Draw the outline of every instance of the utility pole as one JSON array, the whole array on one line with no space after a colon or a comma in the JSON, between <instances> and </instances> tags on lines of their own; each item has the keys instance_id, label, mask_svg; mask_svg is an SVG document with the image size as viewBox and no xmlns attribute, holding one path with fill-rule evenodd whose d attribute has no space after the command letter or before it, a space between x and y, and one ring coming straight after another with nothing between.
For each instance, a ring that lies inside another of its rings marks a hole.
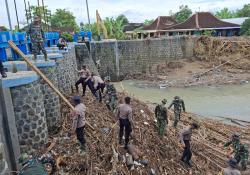
<instances>
[{"instance_id":1,"label":"utility pole","mask_svg":"<svg viewBox=\"0 0 250 175\"><path fill-rule=\"evenodd\" d=\"M5 2L7 13L8 18L9 26L11 33L13 31L12 28L11 20L9 10L8 4L8 0L5 0Z\"/></svg>"},{"instance_id":2,"label":"utility pole","mask_svg":"<svg viewBox=\"0 0 250 175\"><path fill-rule=\"evenodd\" d=\"M45 0L42 0L42 5L43 9L44 19L45 25L44 30L46 30L46 25L47 25L45 12L44 1Z\"/></svg>"},{"instance_id":3,"label":"utility pole","mask_svg":"<svg viewBox=\"0 0 250 175\"><path fill-rule=\"evenodd\" d=\"M31 21L32 24L32 18L31 9L29 1L28 0L29 13Z\"/></svg>"},{"instance_id":4,"label":"utility pole","mask_svg":"<svg viewBox=\"0 0 250 175\"><path fill-rule=\"evenodd\" d=\"M18 16L16 2L16 0L14 0L15 9L17 22L18 30L19 32L20 29Z\"/></svg>"},{"instance_id":5,"label":"utility pole","mask_svg":"<svg viewBox=\"0 0 250 175\"><path fill-rule=\"evenodd\" d=\"M26 3L26 0L24 0L25 7L25 11L26 15L27 24L29 27L28 15Z\"/></svg>"},{"instance_id":6,"label":"utility pole","mask_svg":"<svg viewBox=\"0 0 250 175\"><path fill-rule=\"evenodd\" d=\"M90 21L89 12L88 4L88 0L86 0L86 6L87 10L88 22L89 26L90 25Z\"/></svg>"}]
</instances>

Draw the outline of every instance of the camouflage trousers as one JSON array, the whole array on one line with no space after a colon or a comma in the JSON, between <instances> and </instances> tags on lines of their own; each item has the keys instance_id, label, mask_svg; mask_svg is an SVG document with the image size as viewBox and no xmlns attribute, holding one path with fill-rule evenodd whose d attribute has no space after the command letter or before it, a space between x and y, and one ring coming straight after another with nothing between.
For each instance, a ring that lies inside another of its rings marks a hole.
<instances>
[{"instance_id":1,"label":"camouflage trousers","mask_svg":"<svg viewBox=\"0 0 250 175\"><path fill-rule=\"evenodd\" d=\"M247 165L248 161L248 157L246 157L243 155L239 154L235 154L234 157L237 161L237 163L240 163L242 168L242 170L246 170Z\"/></svg>"},{"instance_id":2,"label":"camouflage trousers","mask_svg":"<svg viewBox=\"0 0 250 175\"><path fill-rule=\"evenodd\" d=\"M34 54L34 58L36 61L37 57L37 54L38 56L41 52L41 50L44 55L45 60L47 61L47 53L44 47L43 42L32 42L32 53Z\"/></svg>"},{"instance_id":3,"label":"camouflage trousers","mask_svg":"<svg viewBox=\"0 0 250 175\"><path fill-rule=\"evenodd\" d=\"M174 115L175 115L174 122L173 126L176 128L178 123L180 119L180 112L176 112L175 110Z\"/></svg>"},{"instance_id":4,"label":"camouflage trousers","mask_svg":"<svg viewBox=\"0 0 250 175\"><path fill-rule=\"evenodd\" d=\"M162 137L164 136L164 134L167 122L165 121L167 120L157 118L157 131L159 136Z\"/></svg>"},{"instance_id":5,"label":"camouflage trousers","mask_svg":"<svg viewBox=\"0 0 250 175\"><path fill-rule=\"evenodd\" d=\"M111 95L110 97L109 95L109 98L106 102L106 104L109 110L113 112L116 108L117 106L117 100L116 96Z\"/></svg>"}]
</instances>

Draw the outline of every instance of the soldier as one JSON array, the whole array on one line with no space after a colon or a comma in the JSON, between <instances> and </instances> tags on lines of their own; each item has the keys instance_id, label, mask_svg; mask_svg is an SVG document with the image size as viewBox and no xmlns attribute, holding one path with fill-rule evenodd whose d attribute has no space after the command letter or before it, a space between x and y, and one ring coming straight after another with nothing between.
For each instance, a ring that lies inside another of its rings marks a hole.
<instances>
[{"instance_id":1,"label":"soldier","mask_svg":"<svg viewBox=\"0 0 250 175\"><path fill-rule=\"evenodd\" d=\"M228 161L228 165L230 165L226 168L225 168L222 170L223 174L224 175L241 175L240 171L236 169L238 168L236 168L237 166L237 160L233 158L232 158Z\"/></svg>"},{"instance_id":2,"label":"soldier","mask_svg":"<svg viewBox=\"0 0 250 175\"><path fill-rule=\"evenodd\" d=\"M85 143L86 143L84 135L84 131L86 120L85 118L86 106L82 103L81 102L80 96L75 96L74 95L73 100L75 107L74 111L72 111L71 116L73 117L72 132L72 133L76 133L78 141L80 142L80 148L81 152L86 151L86 147Z\"/></svg>"},{"instance_id":3,"label":"soldier","mask_svg":"<svg viewBox=\"0 0 250 175\"><path fill-rule=\"evenodd\" d=\"M2 76L2 78L6 78L7 77L7 73L6 75L1 59L0 62L0 72Z\"/></svg>"},{"instance_id":4,"label":"soldier","mask_svg":"<svg viewBox=\"0 0 250 175\"><path fill-rule=\"evenodd\" d=\"M174 104L174 111L175 117L173 126L176 128L177 127L177 123L179 122L182 109L183 109L184 113L185 111L185 105L183 100L182 99L181 100L179 96L175 96L174 99L168 108L169 110Z\"/></svg>"},{"instance_id":5,"label":"soldier","mask_svg":"<svg viewBox=\"0 0 250 175\"><path fill-rule=\"evenodd\" d=\"M241 163L242 169L245 170L246 170L246 168L248 160L249 153L248 151L248 147L245 145L241 143L240 142L240 134L238 133L234 133L231 138L231 140L225 143L224 146L224 147L228 147L228 146L232 145L233 149L234 158L237 160L237 164L240 163Z\"/></svg>"},{"instance_id":6,"label":"soldier","mask_svg":"<svg viewBox=\"0 0 250 175\"><path fill-rule=\"evenodd\" d=\"M108 76L109 77L105 77L106 90L104 94L104 97L106 97L106 104L109 110L113 112L116 109L118 97L117 99L117 93L115 88L113 84L110 83L110 77Z\"/></svg>"},{"instance_id":7,"label":"soldier","mask_svg":"<svg viewBox=\"0 0 250 175\"><path fill-rule=\"evenodd\" d=\"M39 17L38 16L34 16L33 22L34 23L30 24L29 30L27 32L30 36L31 41L32 45L32 52L34 55L34 60L38 59L37 58L37 55L41 53L40 52L41 50L44 55L45 61L47 61L48 60L47 53L44 47L44 33L42 29L41 28L41 21Z\"/></svg>"},{"instance_id":8,"label":"soldier","mask_svg":"<svg viewBox=\"0 0 250 175\"><path fill-rule=\"evenodd\" d=\"M167 99L163 99L162 102L162 104L156 106L155 111L155 116L157 120L157 129L158 135L162 138L163 138L166 125L168 124L168 119L167 110L165 106L167 102Z\"/></svg>"}]
</instances>

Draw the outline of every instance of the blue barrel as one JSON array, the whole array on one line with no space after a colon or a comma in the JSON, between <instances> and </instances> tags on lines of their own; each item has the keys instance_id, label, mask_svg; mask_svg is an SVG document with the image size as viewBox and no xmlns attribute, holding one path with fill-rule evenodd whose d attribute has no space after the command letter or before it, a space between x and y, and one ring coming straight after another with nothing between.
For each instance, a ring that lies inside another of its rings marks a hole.
<instances>
[{"instance_id":1,"label":"blue barrel","mask_svg":"<svg viewBox=\"0 0 250 175\"><path fill-rule=\"evenodd\" d=\"M10 34L12 33L9 32L0 32L0 57L1 61L7 61L7 59L6 48L9 47L8 42L10 40L11 36Z\"/></svg>"}]
</instances>

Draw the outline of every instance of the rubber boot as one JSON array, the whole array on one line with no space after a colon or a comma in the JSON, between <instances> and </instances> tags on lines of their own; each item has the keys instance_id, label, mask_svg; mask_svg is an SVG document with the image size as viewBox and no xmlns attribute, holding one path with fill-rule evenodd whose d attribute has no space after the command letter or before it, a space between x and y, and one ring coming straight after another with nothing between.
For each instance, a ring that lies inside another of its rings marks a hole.
<instances>
[{"instance_id":1,"label":"rubber boot","mask_svg":"<svg viewBox=\"0 0 250 175\"><path fill-rule=\"evenodd\" d=\"M45 61L48 61L48 57L46 52L44 55Z\"/></svg>"},{"instance_id":2,"label":"rubber boot","mask_svg":"<svg viewBox=\"0 0 250 175\"><path fill-rule=\"evenodd\" d=\"M4 70L2 71L1 72L2 78L6 78L7 76L7 75Z\"/></svg>"}]
</instances>

